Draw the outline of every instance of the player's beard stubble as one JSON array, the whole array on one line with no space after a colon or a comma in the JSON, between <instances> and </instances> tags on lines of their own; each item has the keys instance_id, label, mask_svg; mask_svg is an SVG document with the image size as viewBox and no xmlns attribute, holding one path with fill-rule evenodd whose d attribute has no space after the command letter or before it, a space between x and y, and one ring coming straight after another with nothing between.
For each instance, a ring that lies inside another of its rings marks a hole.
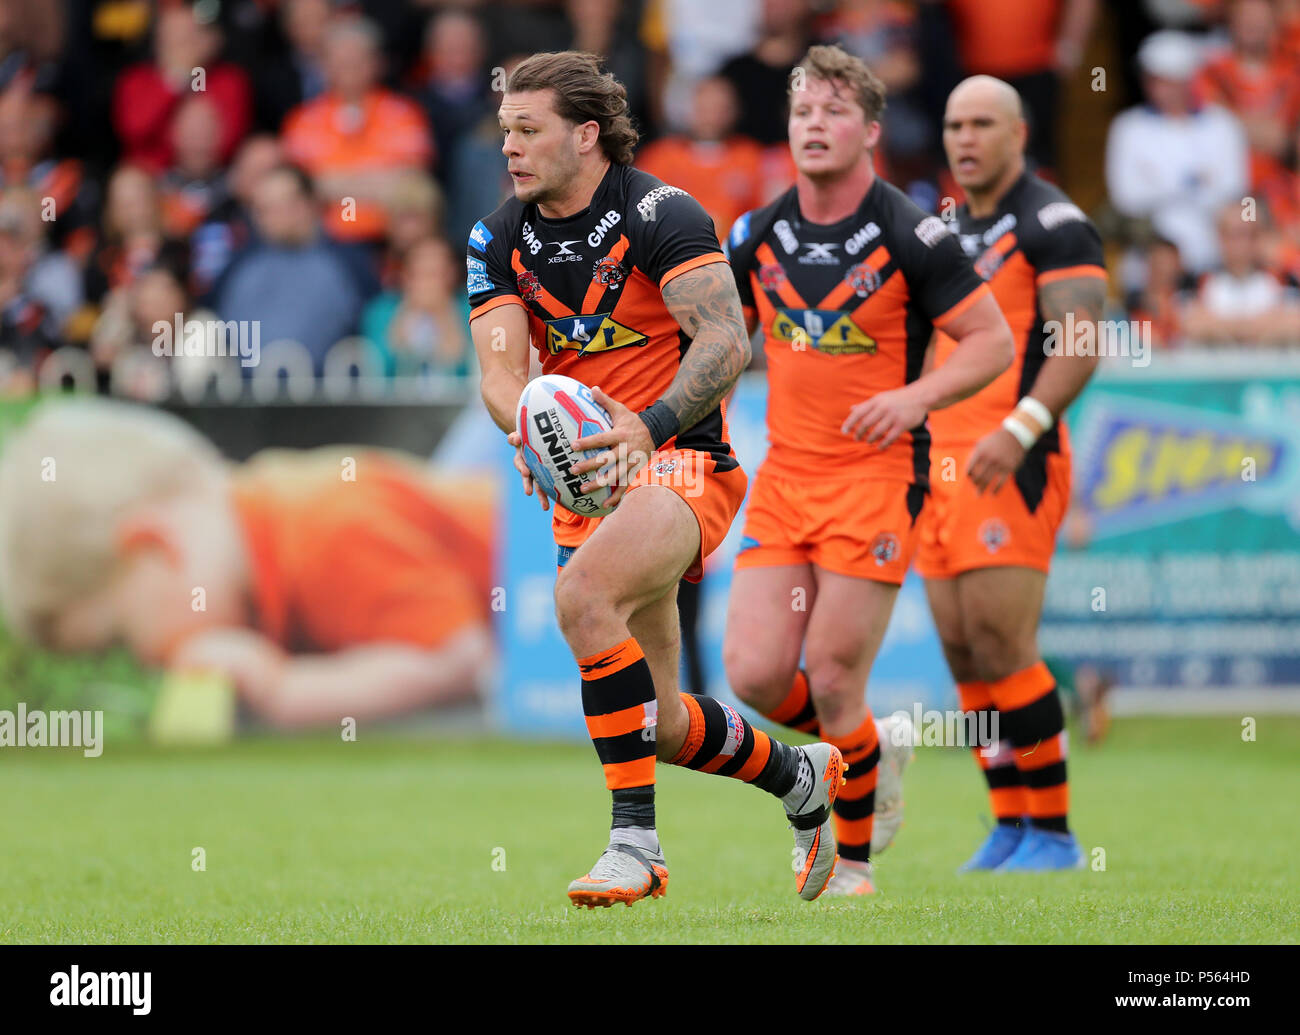
<instances>
[{"instance_id":1,"label":"player's beard stubble","mask_svg":"<svg viewBox=\"0 0 1300 1035\"><path fill-rule=\"evenodd\" d=\"M535 167L533 171L537 178L537 182L521 192L516 190L517 199L526 204L551 204L563 200L570 184L577 178L580 168L580 160L576 149L569 153L559 155L545 172Z\"/></svg>"}]
</instances>

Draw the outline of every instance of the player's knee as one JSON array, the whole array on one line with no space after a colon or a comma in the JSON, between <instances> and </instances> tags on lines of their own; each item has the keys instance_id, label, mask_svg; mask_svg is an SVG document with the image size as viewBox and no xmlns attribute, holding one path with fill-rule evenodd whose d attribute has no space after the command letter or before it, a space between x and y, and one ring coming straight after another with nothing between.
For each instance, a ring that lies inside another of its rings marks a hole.
<instances>
[{"instance_id":1,"label":"player's knee","mask_svg":"<svg viewBox=\"0 0 1300 1035\"><path fill-rule=\"evenodd\" d=\"M741 701L763 714L768 714L781 704L790 691L794 676L793 671L786 677L751 643L729 636L724 643L723 654L724 667L728 684Z\"/></svg>"},{"instance_id":2,"label":"player's knee","mask_svg":"<svg viewBox=\"0 0 1300 1035\"><path fill-rule=\"evenodd\" d=\"M809 657L806 668L810 694L822 726L834 726L843 715L862 703L864 696L863 680L850 663L832 656L821 658Z\"/></svg>"},{"instance_id":3,"label":"player's knee","mask_svg":"<svg viewBox=\"0 0 1300 1035\"><path fill-rule=\"evenodd\" d=\"M946 639L941 636L941 646L954 681L959 683L977 681L981 679L980 671L971 648L965 641L957 641Z\"/></svg>"},{"instance_id":4,"label":"player's knee","mask_svg":"<svg viewBox=\"0 0 1300 1035\"><path fill-rule=\"evenodd\" d=\"M566 568L556 580L554 593L557 622L563 635L568 638L574 630L585 628L610 616L617 610L612 592L598 580L591 578L584 570Z\"/></svg>"},{"instance_id":5,"label":"player's knee","mask_svg":"<svg viewBox=\"0 0 1300 1035\"><path fill-rule=\"evenodd\" d=\"M1035 638L989 617L982 617L972 622L968 634L969 642L968 646L974 678L986 681L997 681L1034 663L1037 653Z\"/></svg>"}]
</instances>

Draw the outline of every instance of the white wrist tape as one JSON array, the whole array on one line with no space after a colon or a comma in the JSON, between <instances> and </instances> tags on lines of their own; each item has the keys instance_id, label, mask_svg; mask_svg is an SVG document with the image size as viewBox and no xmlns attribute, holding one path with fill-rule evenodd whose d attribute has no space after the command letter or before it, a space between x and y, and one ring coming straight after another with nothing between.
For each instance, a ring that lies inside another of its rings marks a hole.
<instances>
[{"instance_id":1,"label":"white wrist tape","mask_svg":"<svg viewBox=\"0 0 1300 1035\"><path fill-rule=\"evenodd\" d=\"M1031 449L1039 437L1014 415L1010 414L1002 421L1002 427L1012 434L1026 451Z\"/></svg>"},{"instance_id":2,"label":"white wrist tape","mask_svg":"<svg viewBox=\"0 0 1300 1035\"><path fill-rule=\"evenodd\" d=\"M1029 396L1025 396L1017 403L1017 409L1024 410L1026 414L1039 424L1043 434L1055 424L1055 418L1047 407L1037 400Z\"/></svg>"}]
</instances>

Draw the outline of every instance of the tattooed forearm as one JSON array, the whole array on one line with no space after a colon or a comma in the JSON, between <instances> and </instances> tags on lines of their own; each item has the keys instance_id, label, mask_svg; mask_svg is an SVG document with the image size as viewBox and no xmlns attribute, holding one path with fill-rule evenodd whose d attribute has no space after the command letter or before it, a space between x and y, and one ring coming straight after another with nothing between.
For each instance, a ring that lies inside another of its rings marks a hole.
<instances>
[{"instance_id":1,"label":"tattooed forearm","mask_svg":"<svg viewBox=\"0 0 1300 1035\"><path fill-rule=\"evenodd\" d=\"M1096 322L1103 317L1106 297L1106 282L1098 277L1069 277L1039 288L1039 307L1045 322L1055 322L1059 328L1057 339L1064 349L1047 357L1029 393L1055 414L1060 415L1079 394L1096 369L1099 349L1079 349L1072 347L1077 343L1064 341L1066 329L1072 327L1076 337L1085 331L1085 325L1092 324L1092 343L1098 343Z\"/></svg>"},{"instance_id":2,"label":"tattooed forearm","mask_svg":"<svg viewBox=\"0 0 1300 1035\"><path fill-rule=\"evenodd\" d=\"M733 274L728 264L719 261L676 276L663 290L664 303L692 342L673 381L662 400L676 413L681 430L688 429L717 407L749 363L751 356L749 337Z\"/></svg>"},{"instance_id":3,"label":"tattooed forearm","mask_svg":"<svg viewBox=\"0 0 1300 1035\"><path fill-rule=\"evenodd\" d=\"M1098 277L1072 277L1042 286L1039 291L1039 305L1045 320L1065 322L1067 314L1072 313L1076 327L1084 322L1095 322L1101 318L1104 310L1106 293L1105 281Z\"/></svg>"}]
</instances>

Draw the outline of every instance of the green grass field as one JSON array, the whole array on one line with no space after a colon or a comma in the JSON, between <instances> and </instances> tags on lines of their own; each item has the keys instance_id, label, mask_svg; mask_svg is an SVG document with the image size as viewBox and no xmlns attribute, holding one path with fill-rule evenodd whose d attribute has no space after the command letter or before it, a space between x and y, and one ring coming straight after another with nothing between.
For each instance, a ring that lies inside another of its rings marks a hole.
<instances>
[{"instance_id":1,"label":"green grass field","mask_svg":"<svg viewBox=\"0 0 1300 1035\"><path fill-rule=\"evenodd\" d=\"M1085 848L1105 850L1105 869L1029 877L959 877L953 872L980 840L985 803L974 762L965 751L920 748L906 781L907 823L877 867L879 893L869 900L801 902L794 895L790 836L777 802L732 780L660 767L659 825L672 874L668 896L628 908L576 911L563 896L567 882L590 866L604 842L609 803L590 746L392 739L256 741L187 754L108 745L99 759L34 748L0 754L0 776L6 789L5 864L0 870L0 941L25 943L298 942L529 943L1296 942L1299 925L1295 834L1300 827L1300 718L1264 717L1251 744L1234 718L1118 721L1103 748L1073 752L1075 827ZM206 870L191 868L195 847L205 849Z\"/></svg>"}]
</instances>

